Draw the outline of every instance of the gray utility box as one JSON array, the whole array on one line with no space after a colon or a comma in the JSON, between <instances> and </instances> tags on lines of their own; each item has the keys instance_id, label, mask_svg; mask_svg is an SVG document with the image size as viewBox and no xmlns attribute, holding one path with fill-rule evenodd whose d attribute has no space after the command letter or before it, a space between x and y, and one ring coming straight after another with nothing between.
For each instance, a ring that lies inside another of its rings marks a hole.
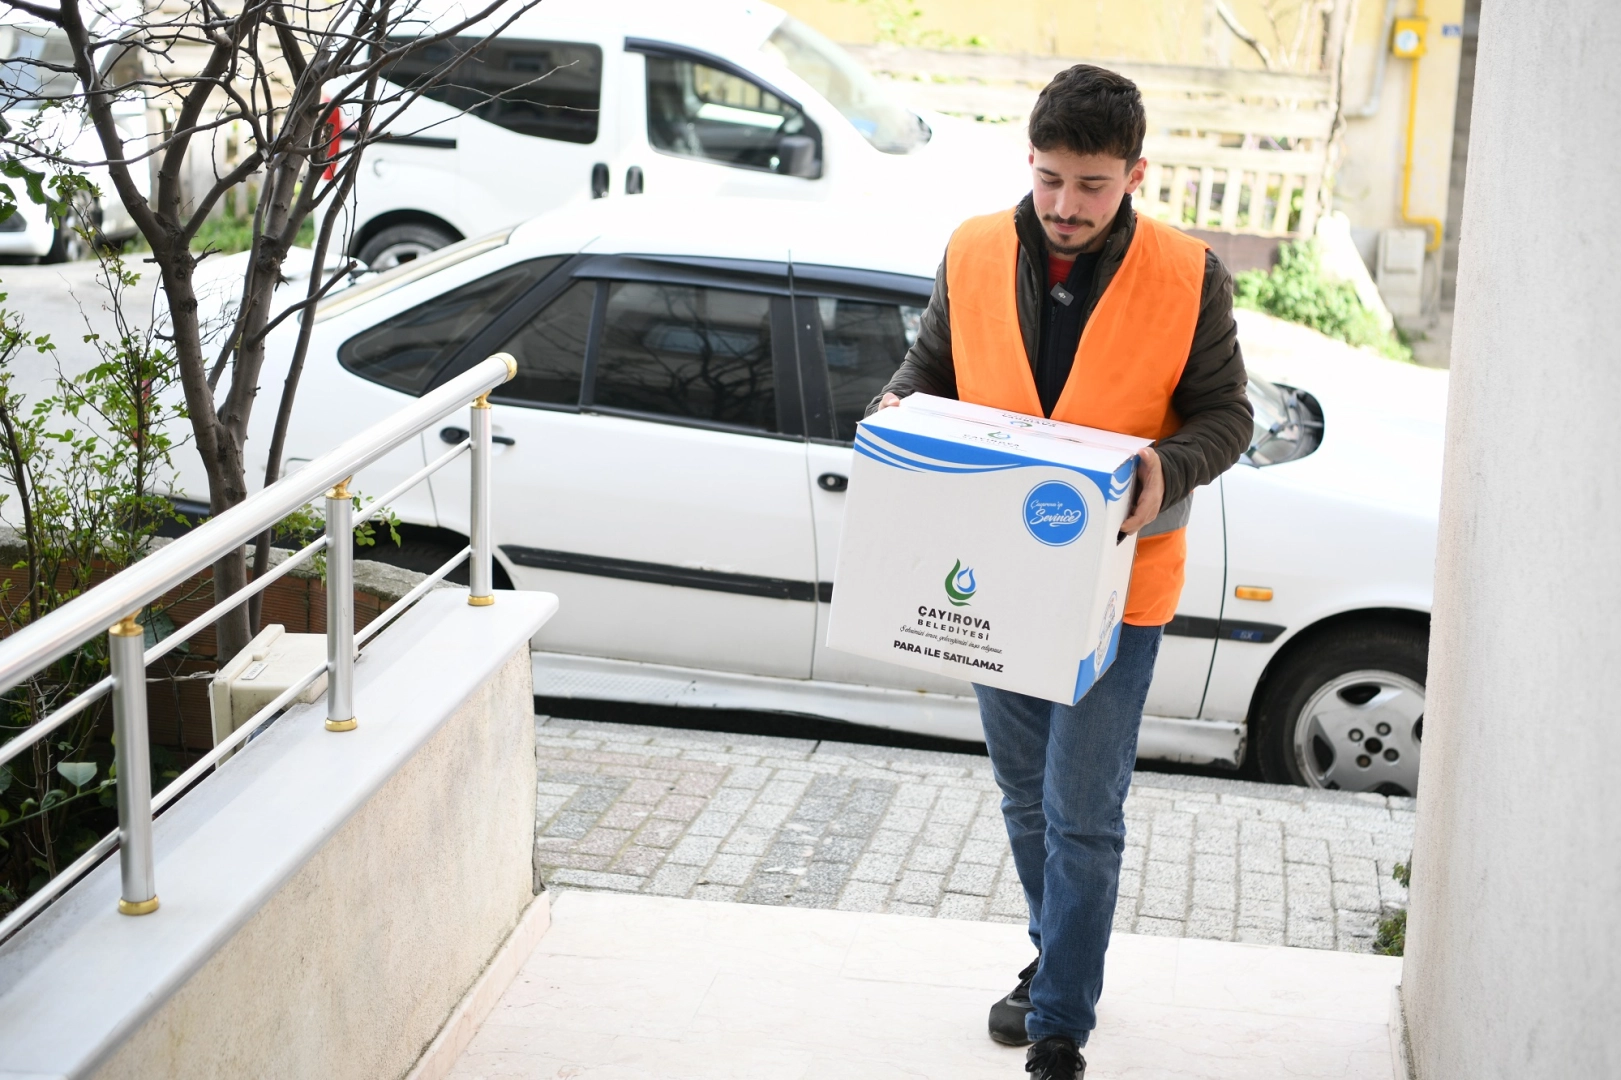
<instances>
[{"instance_id":1,"label":"gray utility box","mask_svg":"<svg viewBox=\"0 0 1621 1080\"><path fill-rule=\"evenodd\" d=\"M210 703L214 744L218 743L316 667L326 663L326 636L318 634L288 634L280 623L267 626L239 653L224 665L210 684ZM302 703L313 703L325 692L327 677L324 671L296 700Z\"/></svg>"}]
</instances>

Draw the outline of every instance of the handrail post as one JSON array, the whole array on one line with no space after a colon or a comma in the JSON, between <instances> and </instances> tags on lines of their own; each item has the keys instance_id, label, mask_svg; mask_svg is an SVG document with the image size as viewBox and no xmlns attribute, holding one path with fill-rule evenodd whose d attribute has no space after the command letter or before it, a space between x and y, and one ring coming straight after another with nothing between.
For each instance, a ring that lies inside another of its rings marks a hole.
<instances>
[{"instance_id":1,"label":"handrail post","mask_svg":"<svg viewBox=\"0 0 1621 1080\"><path fill-rule=\"evenodd\" d=\"M350 731L358 726L353 707L353 687L355 654L352 495L348 490L346 477L326 494L325 520L326 524L327 648L328 675L326 728L330 731Z\"/></svg>"},{"instance_id":2,"label":"handrail post","mask_svg":"<svg viewBox=\"0 0 1621 1080\"><path fill-rule=\"evenodd\" d=\"M473 606L487 606L494 603L492 580L491 519L490 483L492 442L491 406L486 393L477 396L470 408L471 469L470 544L469 579L470 587L468 603Z\"/></svg>"},{"instance_id":3,"label":"handrail post","mask_svg":"<svg viewBox=\"0 0 1621 1080\"><path fill-rule=\"evenodd\" d=\"M127 915L143 915L155 911L159 905L155 889L150 758L148 731L144 650L145 630L129 615L109 630L108 643L113 695L121 883L118 911Z\"/></svg>"}]
</instances>

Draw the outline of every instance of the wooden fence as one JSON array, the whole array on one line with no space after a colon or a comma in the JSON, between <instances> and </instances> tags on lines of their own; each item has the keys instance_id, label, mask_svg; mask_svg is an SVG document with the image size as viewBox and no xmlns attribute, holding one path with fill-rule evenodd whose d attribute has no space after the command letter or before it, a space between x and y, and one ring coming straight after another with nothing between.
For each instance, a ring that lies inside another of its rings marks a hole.
<instances>
[{"instance_id":1,"label":"wooden fence","mask_svg":"<svg viewBox=\"0 0 1621 1080\"><path fill-rule=\"evenodd\" d=\"M1136 199L1139 211L1183 227L1275 237L1311 235L1316 223L1335 111L1328 75L1278 73L1255 70L1092 60L1134 79L1143 93L1149 121L1144 153L1151 166ZM879 46L848 47L901 97L920 107L979 120L1023 125L1041 87L1058 71L1083 60Z\"/></svg>"}]
</instances>

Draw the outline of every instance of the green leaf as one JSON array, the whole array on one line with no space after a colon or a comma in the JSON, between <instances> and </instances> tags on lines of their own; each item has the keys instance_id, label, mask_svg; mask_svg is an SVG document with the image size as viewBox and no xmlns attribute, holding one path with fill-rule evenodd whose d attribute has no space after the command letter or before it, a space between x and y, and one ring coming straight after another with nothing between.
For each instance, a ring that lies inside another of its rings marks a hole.
<instances>
[{"instance_id":1,"label":"green leaf","mask_svg":"<svg viewBox=\"0 0 1621 1080\"><path fill-rule=\"evenodd\" d=\"M0 766L0 794L8 789L13 779L12 774L9 767Z\"/></svg>"},{"instance_id":2,"label":"green leaf","mask_svg":"<svg viewBox=\"0 0 1621 1080\"><path fill-rule=\"evenodd\" d=\"M98 766L93 762L62 762L57 765L57 772L77 788L82 788L93 781L98 770Z\"/></svg>"}]
</instances>

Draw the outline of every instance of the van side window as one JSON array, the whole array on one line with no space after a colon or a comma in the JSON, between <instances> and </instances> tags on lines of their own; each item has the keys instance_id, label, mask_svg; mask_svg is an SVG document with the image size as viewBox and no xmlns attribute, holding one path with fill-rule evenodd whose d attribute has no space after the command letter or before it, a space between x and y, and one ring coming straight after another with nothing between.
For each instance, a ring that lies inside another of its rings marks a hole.
<instances>
[{"instance_id":1,"label":"van side window","mask_svg":"<svg viewBox=\"0 0 1621 1080\"><path fill-rule=\"evenodd\" d=\"M819 129L797 107L749 80L690 60L650 55L646 57L648 137L653 148L670 154L700 158L727 165L811 177L819 175L821 141Z\"/></svg>"},{"instance_id":2,"label":"van side window","mask_svg":"<svg viewBox=\"0 0 1621 1080\"><path fill-rule=\"evenodd\" d=\"M645 282L618 282L610 284L603 335L593 380L593 404L599 407L726 424L774 432L778 430L770 328L770 296L724 289Z\"/></svg>"},{"instance_id":3,"label":"van side window","mask_svg":"<svg viewBox=\"0 0 1621 1080\"><path fill-rule=\"evenodd\" d=\"M601 98L602 51L593 44L498 38L477 53L455 61L481 39L459 37L420 48L383 67L383 77L397 85L420 90L424 96L520 134L587 145L596 141ZM392 48L409 44L410 38L393 38L389 43ZM455 66L445 74L447 64Z\"/></svg>"},{"instance_id":4,"label":"van side window","mask_svg":"<svg viewBox=\"0 0 1621 1080\"><path fill-rule=\"evenodd\" d=\"M589 280L576 280L499 348L517 360L518 373L510 382L491 391L494 397L519 403L548 404L574 406L579 402L581 378L597 284Z\"/></svg>"},{"instance_id":5,"label":"van side window","mask_svg":"<svg viewBox=\"0 0 1621 1080\"><path fill-rule=\"evenodd\" d=\"M882 391L916 338L923 309L917 307L818 297L817 302L823 338L836 438L850 443L870 401Z\"/></svg>"},{"instance_id":6,"label":"van side window","mask_svg":"<svg viewBox=\"0 0 1621 1080\"><path fill-rule=\"evenodd\" d=\"M420 395L447 361L467 342L527 290L563 261L563 255L522 262L451 290L391 318L347 340L338 350L340 364L355 374L412 395Z\"/></svg>"}]
</instances>

